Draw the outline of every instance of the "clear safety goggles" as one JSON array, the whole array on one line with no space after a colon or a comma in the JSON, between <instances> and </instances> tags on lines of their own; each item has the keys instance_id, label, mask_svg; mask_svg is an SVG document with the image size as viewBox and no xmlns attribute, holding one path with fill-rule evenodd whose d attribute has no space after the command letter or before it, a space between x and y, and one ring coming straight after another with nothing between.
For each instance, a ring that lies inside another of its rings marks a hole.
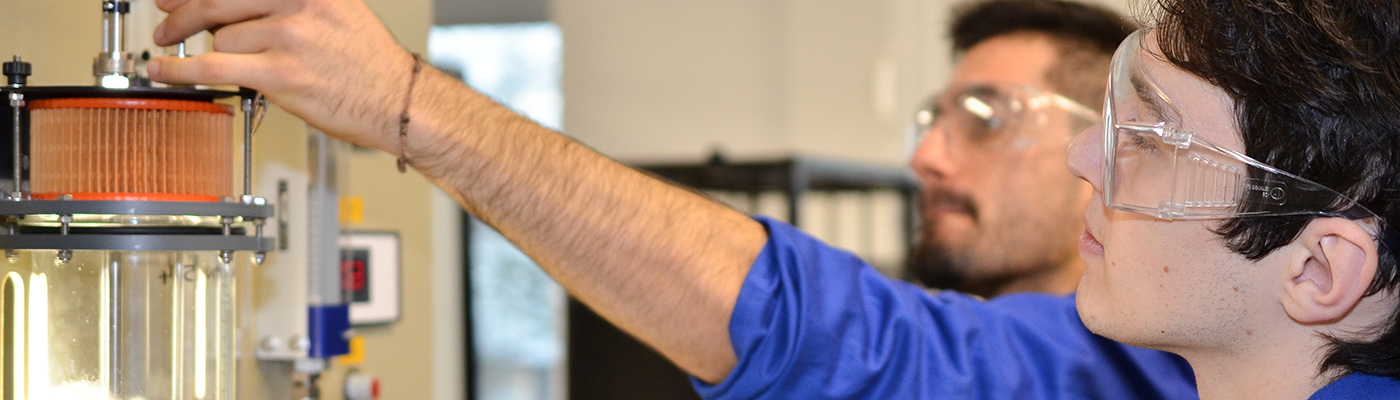
<instances>
[{"instance_id":1,"label":"clear safety goggles","mask_svg":"<svg viewBox=\"0 0 1400 400\"><path fill-rule=\"evenodd\" d=\"M1351 199L1327 187L1271 166L1202 138L1182 125L1186 120L1173 100L1167 96L1141 63L1147 30L1140 30L1127 37L1114 54L1104 108L1104 202L1110 208L1166 219L1219 219L1252 216L1316 215L1360 220L1371 219L1375 224L1384 225L1380 218ZM1384 226L1367 226L1375 235Z\"/></svg>"},{"instance_id":2,"label":"clear safety goggles","mask_svg":"<svg viewBox=\"0 0 1400 400\"><path fill-rule=\"evenodd\" d=\"M952 87L940 94L930 97L916 113L910 129L910 149L916 148L933 128L941 125L949 148L964 149L972 148L986 150L1012 150L1027 148L1048 132L1055 132L1066 140L1099 120L1099 114L1092 109L1061 95L1029 85L998 82L979 82ZM1053 129L1057 124L1063 128Z\"/></svg>"}]
</instances>

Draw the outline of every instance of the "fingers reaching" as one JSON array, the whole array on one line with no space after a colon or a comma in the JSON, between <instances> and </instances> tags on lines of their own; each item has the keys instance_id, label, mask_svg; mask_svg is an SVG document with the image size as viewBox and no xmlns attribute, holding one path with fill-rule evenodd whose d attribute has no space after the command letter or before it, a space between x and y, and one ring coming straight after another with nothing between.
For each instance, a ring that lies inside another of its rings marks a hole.
<instances>
[{"instance_id":1,"label":"fingers reaching","mask_svg":"<svg viewBox=\"0 0 1400 400\"><path fill-rule=\"evenodd\" d=\"M294 115L344 140L362 143L375 143L379 138L366 132L365 127L381 127L400 112L382 107L383 99L400 99L407 84L404 50L365 4L357 0L158 0L158 6L171 12L154 35L158 45L173 43L202 30L214 28L212 52L185 58L159 57L148 62L148 73L154 81L176 84L235 85L255 89L266 94L268 99Z\"/></svg>"},{"instance_id":2,"label":"fingers reaching","mask_svg":"<svg viewBox=\"0 0 1400 400\"><path fill-rule=\"evenodd\" d=\"M281 2L268 0L246 0L238 1L216 0L166 0L157 4L161 8L169 12L169 16L155 29L154 38L157 45L166 46L175 44L199 32L213 28L268 16L278 9Z\"/></svg>"},{"instance_id":3,"label":"fingers reaching","mask_svg":"<svg viewBox=\"0 0 1400 400\"><path fill-rule=\"evenodd\" d=\"M155 0L155 4L160 10L168 12L186 3L191 0Z\"/></svg>"},{"instance_id":4,"label":"fingers reaching","mask_svg":"<svg viewBox=\"0 0 1400 400\"><path fill-rule=\"evenodd\" d=\"M219 29L212 39L213 51L227 53L253 54L270 50L278 39L285 36L280 33L285 30L285 25L279 23L278 19L259 19L247 21L225 26Z\"/></svg>"}]
</instances>

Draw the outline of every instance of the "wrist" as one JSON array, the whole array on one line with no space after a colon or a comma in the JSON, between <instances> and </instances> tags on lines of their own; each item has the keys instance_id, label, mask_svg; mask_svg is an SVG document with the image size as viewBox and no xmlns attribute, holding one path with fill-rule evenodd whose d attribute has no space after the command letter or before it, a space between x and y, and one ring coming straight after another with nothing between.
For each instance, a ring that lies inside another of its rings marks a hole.
<instances>
[{"instance_id":1,"label":"wrist","mask_svg":"<svg viewBox=\"0 0 1400 400\"><path fill-rule=\"evenodd\" d=\"M409 162L408 149L408 128L411 121L410 113L413 97L413 90L421 74L422 66L422 61L421 56L417 53L412 53L412 67L408 85L406 92L404 106L397 120L398 126L398 133L400 152L397 161L397 167L400 173L405 173Z\"/></svg>"},{"instance_id":2,"label":"wrist","mask_svg":"<svg viewBox=\"0 0 1400 400\"><path fill-rule=\"evenodd\" d=\"M407 113L406 136L400 136L400 114L395 114L385 130L384 151L396 157L406 157L406 165L426 175L435 176L441 173L445 164L464 161L462 148L466 145L457 137L467 134L465 130L474 125L484 112L470 100L470 95L475 94L454 78L425 64L420 71L409 98L405 100L410 105Z\"/></svg>"}]
</instances>

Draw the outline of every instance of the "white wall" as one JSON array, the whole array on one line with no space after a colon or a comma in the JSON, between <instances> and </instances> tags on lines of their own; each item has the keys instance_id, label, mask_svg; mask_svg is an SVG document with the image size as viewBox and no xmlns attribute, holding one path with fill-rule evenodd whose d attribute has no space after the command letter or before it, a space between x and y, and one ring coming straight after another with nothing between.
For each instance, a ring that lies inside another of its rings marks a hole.
<instances>
[{"instance_id":1,"label":"white wall","mask_svg":"<svg viewBox=\"0 0 1400 400\"><path fill-rule=\"evenodd\" d=\"M701 2L659 2L643 0L555 0L551 13L564 32L565 132L606 154L627 161L667 159L699 160L717 146L736 156L815 154L894 165L903 164L906 120L917 101L940 86L950 71L946 24L953 1L925 0L721 0ZM1096 0L1122 10L1125 0Z\"/></svg>"},{"instance_id":2,"label":"white wall","mask_svg":"<svg viewBox=\"0 0 1400 400\"><path fill-rule=\"evenodd\" d=\"M554 0L551 18L560 25L564 40L564 132L607 155L626 162L701 161L718 147L733 159L768 158L789 155L813 155L892 166L905 165L907 123L917 102L943 85L951 71L950 47L946 32L952 8L963 0L721 0L697 2L658 2L646 0ZM853 250L891 274L903 258L903 239L898 230L898 199L881 197L866 205L864 199L840 196L810 196L804 200L802 228L831 244ZM1122 11L1127 0L1090 0ZM782 209L760 207L759 214L784 215Z\"/></svg>"}]
</instances>

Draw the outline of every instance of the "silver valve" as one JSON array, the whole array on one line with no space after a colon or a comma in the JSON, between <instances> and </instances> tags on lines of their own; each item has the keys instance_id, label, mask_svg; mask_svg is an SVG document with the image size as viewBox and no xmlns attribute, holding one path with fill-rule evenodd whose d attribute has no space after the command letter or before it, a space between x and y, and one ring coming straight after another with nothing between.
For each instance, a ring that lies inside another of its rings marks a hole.
<instances>
[{"instance_id":1,"label":"silver valve","mask_svg":"<svg viewBox=\"0 0 1400 400\"><path fill-rule=\"evenodd\" d=\"M93 66L93 73L99 85L108 88L126 88L130 86L131 80L135 75L135 63L131 54L126 51L126 24L125 17L130 11L130 2L122 0L103 0L103 31L102 52L95 58Z\"/></svg>"}]
</instances>

